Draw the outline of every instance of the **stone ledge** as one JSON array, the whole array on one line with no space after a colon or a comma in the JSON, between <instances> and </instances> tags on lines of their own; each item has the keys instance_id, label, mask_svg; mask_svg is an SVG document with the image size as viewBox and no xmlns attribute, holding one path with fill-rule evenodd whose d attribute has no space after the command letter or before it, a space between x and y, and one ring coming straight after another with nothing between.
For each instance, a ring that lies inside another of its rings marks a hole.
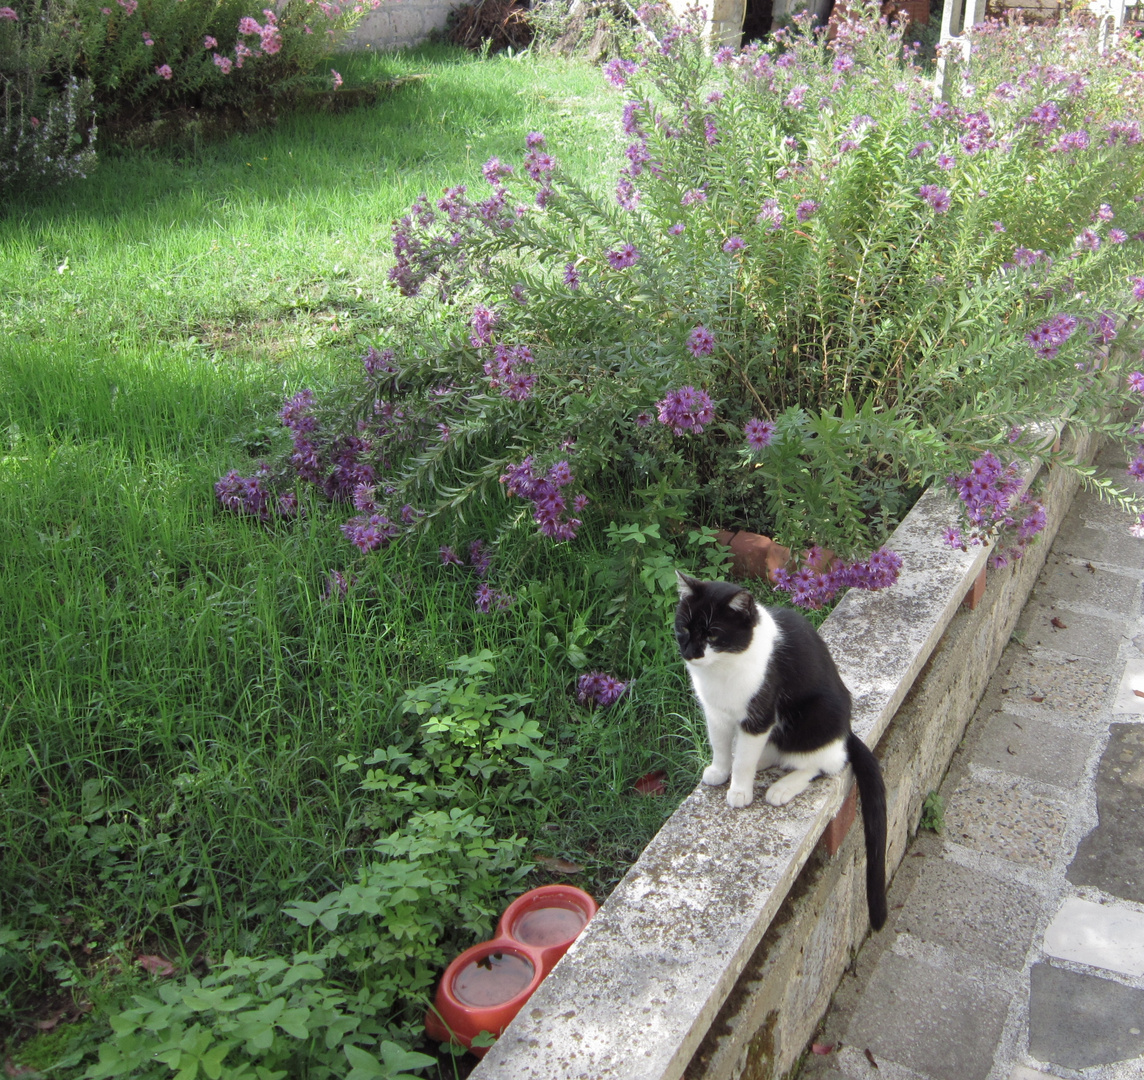
<instances>
[{"instance_id":1,"label":"stone ledge","mask_svg":"<svg viewBox=\"0 0 1144 1080\"><path fill-rule=\"evenodd\" d=\"M867 932L861 829L833 838L837 855L831 859L819 844L851 791L850 770L838 779L819 780L787 807L773 808L760 797L746 810L729 811L722 790L698 786L657 834L582 935L472 1074L475 1080L570 1080L576 1078L772 1077L786 1073L806 1045L857 942ZM906 746L882 749L883 770L891 766L889 867L896 867L926 792L936 786L997 660L988 661L999 639L1002 648L1043 560L1051 535L985 596L975 611L956 616L987 558L985 550L953 551L941 544L942 529L956 521L956 508L943 492L926 493L889 541L904 560L899 583L882 594L849 592L821 628L854 699L854 731L873 747L900 711L914 717L902 725ZM1076 483L1059 472L1050 477L1050 529L1055 533ZM944 719L932 726L926 714L934 709ZM980 672L965 659L981 655Z\"/></svg>"}]
</instances>

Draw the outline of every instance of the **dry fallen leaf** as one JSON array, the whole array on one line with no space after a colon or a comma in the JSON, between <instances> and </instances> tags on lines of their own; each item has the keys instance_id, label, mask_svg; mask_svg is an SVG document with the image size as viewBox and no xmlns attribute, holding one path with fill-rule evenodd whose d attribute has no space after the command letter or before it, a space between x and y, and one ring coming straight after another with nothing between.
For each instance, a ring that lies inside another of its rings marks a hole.
<instances>
[{"instance_id":1,"label":"dry fallen leaf","mask_svg":"<svg viewBox=\"0 0 1144 1080\"><path fill-rule=\"evenodd\" d=\"M535 861L552 872L560 874L573 874L582 872L584 867L573 862L557 857L537 857Z\"/></svg>"},{"instance_id":2,"label":"dry fallen leaf","mask_svg":"<svg viewBox=\"0 0 1144 1080\"><path fill-rule=\"evenodd\" d=\"M664 793L666 788L665 784L666 770L660 769L646 774L635 782L634 789L639 793L645 795L659 795Z\"/></svg>"},{"instance_id":3,"label":"dry fallen leaf","mask_svg":"<svg viewBox=\"0 0 1144 1080\"><path fill-rule=\"evenodd\" d=\"M176 970L175 965L169 960L157 955L149 954L141 954L136 957L136 963L151 974L163 977L173 975Z\"/></svg>"},{"instance_id":4,"label":"dry fallen leaf","mask_svg":"<svg viewBox=\"0 0 1144 1080\"><path fill-rule=\"evenodd\" d=\"M57 1026L60 1021L66 1017L67 1009L61 1009L54 1012L46 1018L36 1022L35 1026L39 1031L44 1032L50 1031Z\"/></svg>"},{"instance_id":5,"label":"dry fallen leaf","mask_svg":"<svg viewBox=\"0 0 1144 1080\"><path fill-rule=\"evenodd\" d=\"M1053 616L1050 621L1052 626L1056 629L1066 629L1067 627L1059 617Z\"/></svg>"},{"instance_id":6,"label":"dry fallen leaf","mask_svg":"<svg viewBox=\"0 0 1144 1080\"><path fill-rule=\"evenodd\" d=\"M872 1053L868 1047L864 1051L865 1055L871 1066L875 1069L879 1067Z\"/></svg>"}]
</instances>

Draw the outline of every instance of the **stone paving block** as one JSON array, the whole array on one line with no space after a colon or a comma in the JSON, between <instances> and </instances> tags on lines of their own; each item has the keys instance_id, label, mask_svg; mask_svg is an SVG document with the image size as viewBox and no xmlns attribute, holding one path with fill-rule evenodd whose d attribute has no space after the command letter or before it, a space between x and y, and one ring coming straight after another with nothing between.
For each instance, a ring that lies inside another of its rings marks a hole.
<instances>
[{"instance_id":1,"label":"stone paving block","mask_svg":"<svg viewBox=\"0 0 1144 1080\"><path fill-rule=\"evenodd\" d=\"M1070 610L1055 603L1031 601L1025 607L1015 629L1015 636L1029 648L1041 646L1073 656L1081 656L1108 663L1117 658L1121 644L1125 639L1123 620L1106 618Z\"/></svg>"},{"instance_id":2,"label":"stone paving block","mask_svg":"<svg viewBox=\"0 0 1144 1080\"><path fill-rule=\"evenodd\" d=\"M1038 963L1031 968L1029 1053L1038 1060L1072 1069L1080 1069L1144 1056L1144 992L1106 979Z\"/></svg>"},{"instance_id":3,"label":"stone paving block","mask_svg":"<svg viewBox=\"0 0 1144 1080\"><path fill-rule=\"evenodd\" d=\"M1042 898L1026 886L998 880L937 857L927 856L921 863L920 872L897 918L895 928L923 941L936 944L975 959L985 958L1001 966L1021 970L1033 936Z\"/></svg>"},{"instance_id":4,"label":"stone paving block","mask_svg":"<svg viewBox=\"0 0 1144 1080\"><path fill-rule=\"evenodd\" d=\"M1101 563L1135 569L1144 569L1144 540L1134 537L1125 529L1111 525L1107 528L1090 528L1079 515L1070 513L1066 518L1054 542L1053 552L1075 557L1094 564Z\"/></svg>"},{"instance_id":5,"label":"stone paving block","mask_svg":"<svg viewBox=\"0 0 1144 1080\"><path fill-rule=\"evenodd\" d=\"M1009 995L971 980L953 970L935 968L915 960L885 952L881 958L861 998L847 1032L846 1044L870 1049L876 1058L885 1057L938 1080L986 1080L993 1063L994 1051L1008 1012Z\"/></svg>"},{"instance_id":6,"label":"stone paving block","mask_svg":"<svg viewBox=\"0 0 1144 1080\"><path fill-rule=\"evenodd\" d=\"M1125 664L1123 675L1118 686L1112 708L1114 714L1134 713L1144 715L1144 659L1134 658L1128 660ZM1142 645L1139 635L1135 641L1138 648Z\"/></svg>"},{"instance_id":7,"label":"stone paving block","mask_svg":"<svg viewBox=\"0 0 1144 1080\"><path fill-rule=\"evenodd\" d=\"M1043 947L1045 952L1052 956L1138 978L1144 975L1144 914L1120 904L1096 903L1077 897L1069 897L1063 903L1045 933Z\"/></svg>"},{"instance_id":8,"label":"stone paving block","mask_svg":"<svg viewBox=\"0 0 1144 1080\"><path fill-rule=\"evenodd\" d=\"M1139 577L1117 573L1094 566L1090 568L1054 551L1049 557L1032 596L1033 601L1045 600L1067 608L1071 605L1099 608L1118 615L1135 616L1140 613L1144 586Z\"/></svg>"},{"instance_id":9,"label":"stone paving block","mask_svg":"<svg viewBox=\"0 0 1144 1080\"><path fill-rule=\"evenodd\" d=\"M1067 871L1068 880L1079 885L1093 885L1115 896L1144 904L1144 747L1144 724L1117 723L1110 726L1110 739L1099 764L1096 781L1098 824L1079 844L1074 858Z\"/></svg>"},{"instance_id":10,"label":"stone paving block","mask_svg":"<svg viewBox=\"0 0 1144 1080\"><path fill-rule=\"evenodd\" d=\"M1103 500L1093 491L1081 489L1074 498L1068 516L1077 517L1089 523L1123 529L1127 535L1128 526L1133 522L1133 516L1116 505ZM1137 483L1122 472L1118 475L1115 469L1110 471L1109 478L1115 482L1124 485L1130 490Z\"/></svg>"},{"instance_id":11,"label":"stone paving block","mask_svg":"<svg viewBox=\"0 0 1144 1080\"><path fill-rule=\"evenodd\" d=\"M1084 773L1094 738L1032 717L1017 717L1001 712L993 715L985 722L968 757L972 763L1067 789L1073 789Z\"/></svg>"},{"instance_id":12,"label":"stone paving block","mask_svg":"<svg viewBox=\"0 0 1144 1080\"><path fill-rule=\"evenodd\" d=\"M963 777L947 800L945 812L945 834L948 839L978 851L1042 870L1049 870L1059 855L1067 819L1064 805L1025 792L1015 783L1004 786Z\"/></svg>"},{"instance_id":13,"label":"stone paving block","mask_svg":"<svg viewBox=\"0 0 1144 1080\"><path fill-rule=\"evenodd\" d=\"M1092 716L1108 703L1115 675L1108 665L1083 657L1071 657L1038 647L1025 651L1007 650L1002 662L1004 673L1000 686L1008 708L1019 707L1030 714L1056 712L1077 717Z\"/></svg>"}]
</instances>

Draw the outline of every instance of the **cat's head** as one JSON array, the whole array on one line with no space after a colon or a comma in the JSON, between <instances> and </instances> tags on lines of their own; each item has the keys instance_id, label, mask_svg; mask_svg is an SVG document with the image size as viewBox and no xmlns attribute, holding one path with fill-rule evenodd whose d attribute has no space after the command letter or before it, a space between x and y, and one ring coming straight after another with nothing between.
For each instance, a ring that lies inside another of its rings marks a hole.
<instances>
[{"instance_id":1,"label":"cat's head","mask_svg":"<svg viewBox=\"0 0 1144 1080\"><path fill-rule=\"evenodd\" d=\"M758 618L757 603L749 591L730 583L701 581L677 571L677 578L680 597L675 616L675 633L682 657L689 664L704 666L716 661L720 655L742 653L751 643Z\"/></svg>"}]
</instances>

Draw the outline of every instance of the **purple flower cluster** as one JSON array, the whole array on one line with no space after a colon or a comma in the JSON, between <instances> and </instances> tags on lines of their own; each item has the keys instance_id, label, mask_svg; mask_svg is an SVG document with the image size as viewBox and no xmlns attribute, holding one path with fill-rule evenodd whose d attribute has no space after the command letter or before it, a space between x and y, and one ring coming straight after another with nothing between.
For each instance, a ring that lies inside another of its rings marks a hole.
<instances>
[{"instance_id":1,"label":"purple flower cluster","mask_svg":"<svg viewBox=\"0 0 1144 1080\"><path fill-rule=\"evenodd\" d=\"M1051 265L1051 260L1042 249L1032 250L1023 246L1019 246L1014 250L1013 260L1016 265L1024 267L1030 267L1035 265L1039 261L1044 260L1049 265Z\"/></svg>"},{"instance_id":2,"label":"purple flower cluster","mask_svg":"<svg viewBox=\"0 0 1144 1080\"><path fill-rule=\"evenodd\" d=\"M613 676L596 671L579 676L577 683L577 700L582 704L594 704L604 707L614 704L626 691L628 685Z\"/></svg>"},{"instance_id":3,"label":"purple flower cluster","mask_svg":"<svg viewBox=\"0 0 1144 1080\"><path fill-rule=\"evenodd\" d=\"M763 203L755 220L757 224L767 223L769 232L778 231L782 226L784 219L784 215L777 200L773 198L768 198Z\"/></svg>"},{"instance_id":4,"label":"purple flower cluster","mask_svg":"<svg viewBox=\"0 0 1144 1080\"><path fill-rule=\"evenodd\" d=\"M950 198L948 189L926 183L919 188L918 195L931 206L935 214L946 213L950 207Z\"/></svg>"},{"instance_id":5,"label":"purple flower cluster","mask_svg":"<svg viewBox=\"0 0 1144 1080\"><path fill-rule=\"evenodd\" d=\"M757 418L750 418L743 429L749 447L754 450L761 450L772 443L776 429L774 422L761 420Z\"/></svg>"},{"instance_id":6,"label":"purple flower cluster","mask_svg":"<svg viewBox=\"0 0 1144 1080\"><path fill-rule=\"evenodd\" d=\"M273 491L264 486L270 471L262 465L251 477L242 477L235 469L230 471L215 483L214 488L218 501L223 508L240 514L256 517L267 522L276 516L293 516L298 510L297 498L292 491L276 498Z\"/></svg>"},{"instance_id":7,"label":"purple flower cluster","mask_svg":"<svg viewBox=\"0 0 1144 1080\"><path fill-rule=\"evenodd\" d=\"M773 578L776 587L791 594L792 603L802 608L817 609L830 602L844 587L875 591L889 587L897 581L902 565L902 559L898 554L883 546L872 553L866 560L847 564L841 560L829 558L821 548L816 547L805 553L803 565L793 573L784 568L774 571Z\"/></svg>"},{"instance_id":8,"label":"purple flower cluster","mask_svg":"<svg viewBox=\"0 0 1144 1080\"><path fill-rule=\"evenodd\" d=\"M636 188L628 175L621 175L617 182L616 197L618 205L623 209L631 211L637 208L642 198L642 193Z\"/></svg>"},{"instance_id":9,"label":"purple flower cluster","mask_svg":"<svg viewBox=\"0 0 1144 1080\"><path fill-rule=\"evenodd\" d=\"M362 459L372 452L373 446L369 441L356 435L346 435L334 441L329 450L330 470L321 483L325 492L332 501L347 501L353 498L355 492L360 485L370 485L374 482L375 473L373 465Z\"/></svg>"},{"instance_id":10,"label":"purple flower cluster","mask_svg":"<svg viewBox=\"0 0 1144 1080\"><path fill-rule=\"evenodd\" d=\"M1056 152L1067 152L1087 149L1091 141L1089 133L1084 129L1064 134L1049 150Z\"/></svg>"},{"instance_id":11,"label":"purple flower cluster","mask_svg":"<svg viewBox=\"0 0 1144 1080\"><path fill-rule=\"evenodd\" d=\"M476 589L474 595L475 608L485 614L494 608L502 611L508 609L514 601L513 597L494 587L483 581Z\"/></svg>"},{"instance_id":12,"label":"purple flower cluster","mask_svg":"<svg viewBox=\"0 0 1144 1080\"><path fill-rule=\"evenodd\" d=\"M322 480L322 466L316 441L313 437L318 427L318 421L311 411L314 400L313 392L305 388L287 400L279 414L280 421L291 432L293 448L290 463L301 479L319 485Z\"/></svg>"},{"instance_id":13,"label":"purple flower cluster","mask_svg":"<svg viewBox=\"0 0 1144 1080\"><path fill-rule=\"evenodd\" d=\"M1026 339L1033 348L1037 355L1047 359L1055 357L1061 347L1077 328L1078 322L1077 317L1061 313L1054 316L1037 328L1026 335Z\"/></svg>"},{"instance_id":14,"label":"purple flower cluster","mask_svg":"<svg viewBox=\"0 0 1144 1080\"><path fill-rule=\"evenodd\" d=\"M1017 464L1011 463L1005 467L992 452L987 452L972 463L969 472L963 475L950 475L946 481L955 489L964 506L970 525L975 528L986 528L1007 518L1011 504L1021 488L1021 480Z\"/></svg>"},{"instance_id":15,"label":"purple flower cluster","mask_svg":"<svg viewBox=\"0 0 1144 1080\"><path fill-rule=\"evenodd\" d=\"M604 75L612 85L621 88L626 86L628 78L638 69L638 65L634 62L617 57L604 66Z\"/></svg>"},{"instance_id":16,"label":"purple flower cluster","mask_svg":"<svg viewBox=\"0 0 1144 1080\"><path fill-rule=\"evenodd\" d=\"M681 435L688 431L700 433L704 430L704 426L713 420L714 412L712 400L706 392L688 385L669 392L657 405L659 421L672 429L674 435Z\"/></svg>"},{"instance_id":17,"label":"purple flower cluster","mask_svg":"<svg viewBox=\"0 0 1144 1080\"><path fill-rule=\"evenodd\" d=\"M395 354L393 349L379 350L371 345L361 359L367 374L374 375L381 373L394 373L396 369L394 365Z\"/></svg>"},{"instance_id":18,"label":"purple flower cluster","mask_svg":"<svg viewBox=\"0 0 1144 1080\"><path fill-rule=\"evenodd\" d=\"M499 389L503 396L515 401L522 401L530 397L537 377L519 369L518 364L535 362L531 349L524 345L508 346L499 342L494 348L494 357L484 363L484 371L489 380L490 390Z\"/></svg>"},{"instance_id":19,"label":"purple flower cluster","mask_svg":"<svg viewBox=\"0 0 1144 1080\"><path fill-rule=\"evenodd\" d=\"M959 140L962 149L968 154L972 155L984 149L991 148L997 144L992 137L991 121L988 115L983 112L965 114L959 119L964 131Z\"/></svg>"},{"instance_id":20,"label":"purple flower cluster","mask_svg":"<svg viewBox=\"0 0 1144 1080\"><path fill-rule=\"evenodd\" d=\"M494 191L486 200L470 201L464 184L446 190L434 208L423 193L405 214L392 225L392 239L395 262L388 275L390 282L405 296L417 296L428 279L437 276L442 297L448 296L453 279L464 281L466 241L477 237L482 230L502 232L513 227L525 208L510 206L509 193L503 182L514 170L494 156L483 165L482 173ZM543 150L544 136L534 132L527 135L525 167L531 177L542 184L536 203L543 207L552 194L551 176L556 164Z\"/></svg>"},{"instance_id":21,"label":"purple flower cluster","mask_svg":"<svg viewBox=\"0 0 1144 1080\"><path fill-rule=\"evenodd\" d=\"M995 549L990 561L994 567L1000 568L1022 557L1029 543L1046 525L1046 515L1042 504L1021 490L1022 485L1018 467L1014 462L1005 467L992 452L987 452L972 463L969 473L949 476L946 481L956 490L969 525L968 533L952 527L945 530L944 541L948 546L964 549L969 545L978 545L991 538L995 540Z\"/></svg>"},{"instance_id":22,"label":"purple flower cluster","mask_svg":"<svg viewBox=\"0 0 1144 1080\"><path fill-rule=\"evenodd\" d=\"M1074 246L1079 250L1085 250L1094 252L1099 249L1101 242L1099 235L1095 230L1086 227L1074 240Z\"/></svg>"},{"instance_id":23,"label":"purple flower cluster","mask_svg":"<svg viewBox=\"0 0 1144 1080\"><path fill-rule=\"evenodd\" d=\"M808 199L798 202L796 209L796 218L800 223L804 223L812 217L816 213L819 208L819 203L812 199Z\"/></svg>"},{"instance_id":24,"label":"purple flower cluster","mask_svg":"<svg viewBox=\"0 0 1144 1080\"><path fill-rule=\"evenodd\" d=\"M469 546L469 565L475 569L479 577L486 577L490 570L492 561L492 557L483 540L473 540ZM439 549L440 562L444 566L465 566L464 562L451 545L442 545Z\"/></svg>"},{"instance_id":25,"label":"purple flower cluster","mask_svg":"<svg viewBox=\"0 0 1144 1080\"><path fill-rule=\"evenodd\" d=\"M617 270L625 269L633 265L641 257L639 252L631 243L623 244L618 250L609 250L606 256L612 269Z\"/></svg>"},{"instance_id":26,"label":"purple flower cluster","mask_svg":"<svg viewBox=\"0 0 1144 1080\"><path fill-rule=\"evenodd\" d=\"M1028 117L1023 120L1024 124L1037 126L1045 133L1051 131L1060 125L1060 111L1055 101L1049 100L1033 108Z\"/></svg>"},{"instance_id":27,"label":"purple flower cluster","mask_svg":"<svg viewBox=\"0 0 1144 1080\"><path fill-rule=\"evenodd\" d=\"M498 321L498 316L496 312L481 304L476 304L472 313L470 323L472 330L470 340L475 349L490 343L492 331Z\"/></svg>"},{"instance_id":28,"label":"purple flower cluster","mask_svg":"<svg viewBox=\"0 0 1144 1080\"><path fill-rule=\"evenodd\" d=\"M387 544L401 532L400 526L392 522L385 515L375 514L356 516L339 527L348 540L365 553Z\"/></svg>"},{"instance_id":29,"label":"purple flower cluster","mask_svg":"<svg viewBox=\"0 0 1144 1080\"><path fill-rule=\"evenodd\" d=\"M510 496L517 496L531 501L534 506L533 518L539 525L541 533L559 541L574 539L581 522L578 518L569 516L568 502L562 490L575 480L568 461L559 461L545 473L537 469L533 459L530 455L518 465L512 466L500 478ZM572 500L572 512L581 514L588 501L587 496L580 494Z\"/></svg>"}]
</instances>

